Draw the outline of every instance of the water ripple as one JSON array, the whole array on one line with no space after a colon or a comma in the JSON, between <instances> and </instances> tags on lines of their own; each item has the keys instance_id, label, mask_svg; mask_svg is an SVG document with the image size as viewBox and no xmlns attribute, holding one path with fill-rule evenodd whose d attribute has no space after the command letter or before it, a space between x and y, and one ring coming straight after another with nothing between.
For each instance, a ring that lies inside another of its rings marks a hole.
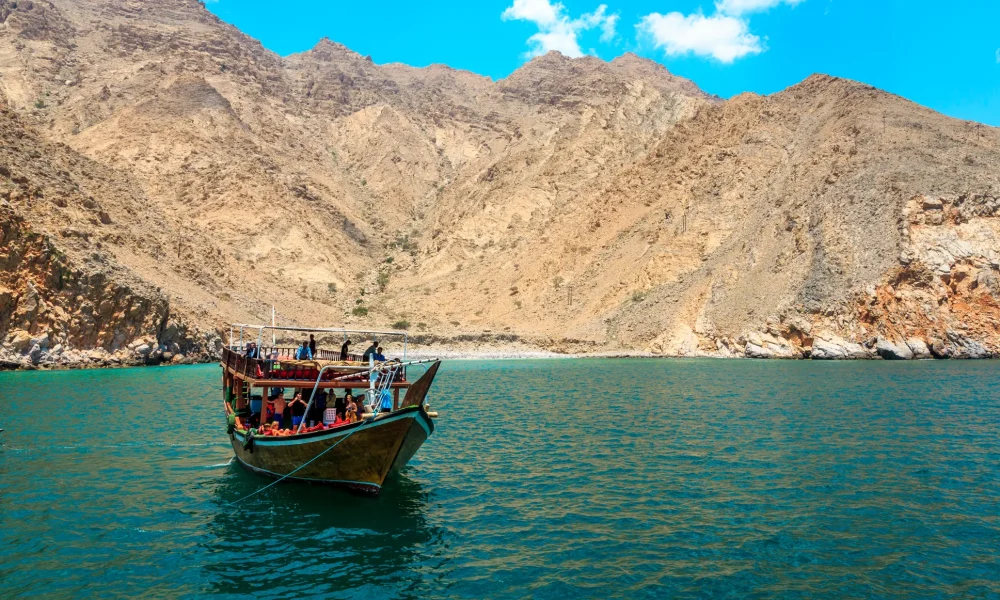
<instances>
[{"instance_id":1,"label":"water ripple","mask_svg":"<svg viewBox=\"0 0 1000 600\"><path fill-rule=\"evenodd\" d=\"M234 597L660 598L665 597L1000 597L1000 407L996 363L860 363L834 364L698 361L512 361L447 363L433 392L433 406L443 414L435 433L404 474L390 481L376 500L307 485L282 483L234 507L228 504L270 483L234 465L218 404L217 366L63 373L0 373L5 432L0 439L0 596L192 596L212 594ZM52 406L89 406L102 397L99 415L60 410L59 421L50 419Z\"/></svg>"}]
</instances>

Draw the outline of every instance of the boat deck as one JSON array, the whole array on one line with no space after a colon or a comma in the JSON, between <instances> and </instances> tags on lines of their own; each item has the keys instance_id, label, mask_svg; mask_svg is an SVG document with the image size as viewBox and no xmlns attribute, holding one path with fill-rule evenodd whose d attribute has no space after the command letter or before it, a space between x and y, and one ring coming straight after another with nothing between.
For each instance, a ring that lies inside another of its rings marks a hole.
<instances>
[{"instance_id":1,"label":"boat deck","mask_svg":"<svg viewBox=\"0 0 1000 600\"><path fill-rule=\"evenodd\" d=\"M298 360L293 358L296 348L273 348L263 347L259 349L260 358L248 357L230 348L223 348L222 366L232 376L248 383L253 387L313 387L323 368L327 366L318 385L320 389L341 388L354 388L368 383L368 363L361 360L361 355L351 354L346 361L340 361L340 352L317 349L318 358L313 360ZM410 386L404 367L390 386L393 388L405 388Z\"/></svg>"}]
</instances>

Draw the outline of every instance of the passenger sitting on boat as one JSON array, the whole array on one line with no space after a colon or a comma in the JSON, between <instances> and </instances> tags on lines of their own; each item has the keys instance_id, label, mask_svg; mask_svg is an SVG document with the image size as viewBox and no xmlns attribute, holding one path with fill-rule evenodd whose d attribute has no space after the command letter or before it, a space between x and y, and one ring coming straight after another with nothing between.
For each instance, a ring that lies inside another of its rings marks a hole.
<instances>
[{"instance_id":1,"label":"passenger sitting on boat","mask_svg":"<svg viewBox=\"0 0 1000 600\"><path fill-rule=\"evenodd\" d=\"M258 350L254 342L251 342L246 345L246 354L245 354L247 358L258 358Z\"/></svg>"},{"instance_id":2,"label":"passenger sitting on boat","mask_svg":"<svg viewBox=\"0 0 1000 600\"><path fill-rule=\"evenodd\" d=\"M347 406L347 418L349 422L355 422L359 420L358 410L355 402L353 398L348 401Z\"/></svg>"},{"instance_id":3,"label":"passenger sitting on boat","mask_svg":"<svg viewBox=\"0 0 1000 600\"><path fill-rule=\"evenodd\" d=\"M383 353L383 347L379 346L374 356L375 361L378 362L384 362L387 360L386 359Z\"/></svg>"},{"instance_id":4,"label":"passenger sitting on boat","mask_svg":"<svg viewBox=\"0 0 1000 600\"><path fill-rule=\"evenodd\" d=\"M352 396L352 399L355 403L356 408L356 412L358 420L362 420L363 416L367 409L364 402L363 397L359 395L355 400Z\"/></svg>"},{"instance_id":5,"label":"passenger sitting on boat","mask_svg":"<svg viewBox=\"0 0 1000 600\"><path fill-rule=\"evenodd\" d=\"M363 362L369 362L369 357L373 357L377 352L378 348L378 344L377 340L373 339L371 344L365 351L362 357Z\"/></svg>"},{"instance_id":6,"label":"passenger sitting on boat","mask_svg":"<svg viewBox=\"0 0 1000 600\"><path fill-rule=\"evenodd\" d=\"M349 346L351 345L351 341L349 339L344 342L341 349L340 361L347 361L349 356Z\"/></svg>"},{"instance_id":7,"label":"passenger sitting on boat","mask_svg":"<svg viewBox=\"0 0 1000 600\"><path fill-rule=\"evenodd\" d=\"M351 397L349 392L342 398L336 398L334 405L336 417L338 419L344 419L346 414L348 403Z\"/></svg>"},{"instance_id":8,"label":"passenger sitting on boat","mask_svg":"<svg viewBox=\"0 0 1000 600\"><path fill-rule=\"evenodd\" d=\"M297 428L301 423L306 410L307 404L302 399L300 394L297 394L289 404L288 407L291 413L292 426Z\"/></svg>"}]
</instances>

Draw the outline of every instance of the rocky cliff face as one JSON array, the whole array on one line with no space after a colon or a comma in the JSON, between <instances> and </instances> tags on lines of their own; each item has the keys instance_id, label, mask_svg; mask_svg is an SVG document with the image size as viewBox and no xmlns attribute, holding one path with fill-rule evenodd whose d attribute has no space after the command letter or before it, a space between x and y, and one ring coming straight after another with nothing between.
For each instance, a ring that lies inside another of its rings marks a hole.
<instances>
[{"instance_id":1,"label":"rocky cliff face","mask_svg":"<svg viewBox=\"0 0 1000 600\"><path fill-rule=\"evenodd\" d=\"M469 339L507 340L556 351L772 357L983 356L998 352L994 200L1000 188L1000 132L954 120L861 84L818 75L770 98L747 94L722 102L654 63L629 54L607 63L594 58L537 57L501 82L441 66L379 65L327 39L303 54L281 58L211 15L196 0L0 0L0 87L10 104L5 128L13 229L35 232L65 256L94 287L60 317L27 325L7 314L7 328L85 348L91 345L141 358L209 349L205 336L231 321L268 321L273 303L285 324L414 328L437 346ZM17 273L50 278L27 250L7 262L9 303L30 293ZM33 284L41 296L51 293L52 285Z\"/></svg>"},{"instance_id":2,"label":"rocky cliff face","mask_svg":"<svg viewBox=\"0 0 1000 600\"><path fill-rule=\"evenodd\" d=\"M106 247L121 243L123 233L116 227L101 201L107 193L128 193L119 183L106 180L108 173L67 149L47 144L26 128L7 107L0 108L0 317L0 367L18 367L73 365L119 365L158 363L165 360L192 361L213 355L219 348L218 336L211 332L202 334L171 318L167 297L120 266ZM129 203L140 204L140 198L130 198ZM88 229L75 227L86 222Z\"/></svg>"},{"instance_id":3,"label":"rocky cliff face","mask_svg":"<svg viewBox=\"0 0 1000 600\"><path fill-rule=\"evenodd\" d=\"M104 270L78 266L47 236L35 232L11 207L9 201L0 201L0 333L4 335L0 350L0 366L11 368L57 366L155 364L166 361L191 362L215 356L221 349L219 337L211 332L201 335L170 319L168 302L163 295L140 284L137 290L122 282L128 277L108 273Z\"/></svg>"},{"instance_id":4,"label":"rocky cliff face","mask_svg":"<svg viewBox=\"0 0 1000 600\"><path fill-rule=\"evenodd\" d=\"M993 166L1000 159L997 131L951 120L870 87L818 75L791 89L768 98L745 95L705 111L671 132L647 163L634 168L644 183L621 186L614 193L660 207L663 222L647 229L648 267L676 280L665 286L649 286L648 294L614 316L621 337L679 354L715 353L754 356L858 357L879 355L877 347L918 338L941 355L982 355L996 351L996 329L989 329L991 289L952 286L953 273L968 270L987 281L998 242L990 206L1000 184ZM847 342L863 346L864 350L811 352L816 339L845 349ZM963 341L970 334L983 348L950 351L949 346L976 348ZM662 330L664 315L676 328ZM975 333L962 328L979 322Z\"/></svg>"}]
</instances>

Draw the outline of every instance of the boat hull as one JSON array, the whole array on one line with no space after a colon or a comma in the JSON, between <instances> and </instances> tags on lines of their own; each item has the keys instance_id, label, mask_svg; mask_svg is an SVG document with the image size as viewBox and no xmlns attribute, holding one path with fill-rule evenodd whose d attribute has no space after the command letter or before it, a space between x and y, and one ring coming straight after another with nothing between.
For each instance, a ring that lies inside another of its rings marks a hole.
<instances>
[{"instance_id":1,"label":"boat hull","mask_svg":"<svg viewBox=\"0 0 1000 600\"><path fill-rule=\"evenodd\" d=\"M403 468L433 431L433 422L421 406L414 406L381 416L370 422L362 422L331 430L284 438L266 436L254 437L251 445L246 445L246 434L238 429L230 434L231 443L237 460L248 469L267 476L319 483L348 488L368 494L378 494L390 474Z\"/></svg>"}]
</instances>

